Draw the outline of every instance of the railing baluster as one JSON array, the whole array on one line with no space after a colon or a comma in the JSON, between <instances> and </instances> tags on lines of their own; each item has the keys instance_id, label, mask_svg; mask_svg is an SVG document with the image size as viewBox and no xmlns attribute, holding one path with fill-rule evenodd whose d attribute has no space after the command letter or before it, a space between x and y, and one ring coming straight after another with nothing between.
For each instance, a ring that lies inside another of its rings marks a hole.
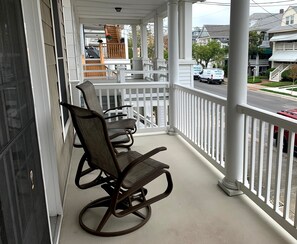
<instances>
[{"instance_id":1,"label":"railing baluster","mask_svg":"<svg viewBox=\"0 0 297 244\"><path fill-rule=\"evenodd\" d=\"M204 103L204 114L205 112L204 121L204 148L205 152L209 152L207 150L207 146L208 132L207 134L208 130L208 108L207 104L208 106L208 102L205 98Z\"/></svg>"},{"instance_id":2,"label":"railing baluster","mask_svg":"<svg viewBox=\"0 0 297 244\"><path fill-rule=\"evenodd\" d=\"M220 128L221 132L220 131L221 137L221 141L220 146L221 144L220 151L220 163L223 167L224 165L224 161L225 145L225 110L223 106L221 106L221 124Z\"/></svg>"},{"instance_id":3,"label":"railing baluster","mask_svg":"<svg viewBox=\"0 0 297 244\"><path fill-rule=\"evenodd\" d=\"M285 219L289 219L290 207L290 200L292 185L293 166L294 148L295 133L291 132L289 132L288 145L288 156L287 161L286 180L285 188L284 207L284 217Z\"/></svg>"},{"instance_id":4,"label":"railing baluster","mask_svg":"<svg viewBox=\"0 0 297 244\"><path fill-rule=\"evenodd\" d=\"M284 129L282 128L278 128L278 141L277 152L276 171L275 185L274 204L274 210L277 212L279 212L280 192L281 181L281 177L282 157L283 143L284 133Z\"/></svg>"},{"instance_id":5,"label":"railing baluster","mask_svg":"<svg viewBox=\"0 0 297 244\"><path fill-rule=\"evenodd\" d=\"M117 89L114 89L114 95L115 107L119 106L118 105L117 96ZM116 115L118 115L118 108L116 111ZM115 119L118 120L118 117Z\"/></svg>"},{"instance_id":6,"label":"railing baluster","mask_svg":"<svg viewBox=\"0 0 297 244\"><path fill-rule=\"evenodd\" d=\"M134 105L132 101L132 89L125 89L128 90L129 94L128 98L129 96L129 105L133 106L131 107L133 108L129 110L130 112L130 116L128 116L134 118Z\"/></svg>"},{"instance_id":7,"label":"railing baluster","mask_svg":"<svg viewBox=\"0 0 297 244\"><path fill-rule=\"evenodd\" d=\"M150 88L150 103L151 117L151 126L149 127L153 128L155 126L153 126L155 122L154 120L153 107L153 100L152 96L153 96L152 92L153 92L152 88Z\"/></svg>"},{"instance_id":8,"label":"railing baluster","mask_svg":"<svg viewBox=\"0 0 297 244\"><path fill-rule=\"evenodd\" d=\"M263 164L264 146L264 138L265 126L265 122L261 121L260 122L260 127L259 136L260 138L259 143L259 147L258 172L258 186L257 193L258 197L262 197L262 188L263 170Z\"/></svg>"},{"instance_id":9,"label":"railing baluster","mask_svg":"<svg viewBox=\"0 0 297 244\"><path fill-rule=\"evenodd\" d=\"M107 109L111 107L110 102L110 94L109 89L106 89L106 95L107 105ZM108 115L110 115L110 112L108 112ZM111 119L108 119L108 121L111 121Z\"/></svg>"},{"instance_id":10,"label":"railing baluster","mask_svg":"<svg viewBox=\"0 0 297 244\"><path fill-rule=\"evenodd\" d=\"M201 149L204 150L205 150L205 143L204 136L205 132L204 121L205 115L204 106L204 102L205 102L203 98L201 101L201 130L200 128L201 134Z\"/></svg>"},{"instance_id":11,"label":"railing baluster","mask_svg":"<svg viewBox=\"0 0 297 244\"><path fill-rule=\"evenodd\" d=\"M208 126L207 141L207 151L210 156L211 154L211 126L212 128L211 119L211 101L208 101L207 106L208 104L207 108L208 114L208 123L207 121Z\"/></svg>"},{"instance_id":12,"label":"railing baluster","mask_svg":"<svg viewBox=\"0 0 297 244\"><path fill-rule=\"evenodd\" d=\"M273 149L273 137L274 125L270 124L269 123L268 134L268 141L267 160L267 167L266 176L266 187L265 202L267 205L271 205L270 202L271 181L272 167Z\"/></svg>"},{"instance_id":13,"label":"railing baluster","mask_svg":"<svg viewBox=\"0 0 297 244\"><path fill-rule=\"evenodd\" d=\"M102 95L102 89L99 89L99 100L102 107L103 109Z\"/></svg>"},{"instance_id":14,"label":"railing baluster","mask_svg":"<svg viewBox=\"0 0 297 244\"><path fill-rule=\"evenodd\" d=\"M144 127L147 128L147 108L146 104L147 106L146 101L146 90L147 89L143 88L143 100L144 114L143 113L144 121Z\"/></svg>"},{"instance_id":15,"label":"railing baluster","mask_svg":"<svg viewBox=\"0 0 297 244\"><path fill-rule=\"evenodd\" d=\"M249 187L248 174L248 151L249 133L249 116L245 115L244 135L244 160L243 183L245 186Z\"/></svg>"},{"instance_id":16,"label":"railing baluster","mask_svg":"<svg viewBox=\"0 0 297 244\"><path fill-rule=\"evenodd\" d=\"M201 147L201 127L202 129L201 122L201 99L202 98L198 97L197 102L197 111L198 119L197 117L198 121L197 136L197 143L198 147Z\"/></svg>"},{"instance_id":17,"label":"railing baluster","mask_svg":"<svg viewBox=\"0 0 297 244\"><path fill-rule=\"evenodd\" d=\"M251 157L250 181L250 190L253 191L254 191L255 177L255 167L256 149L256 130L257 120L254 118L252 118L252 122L251 137Z\"/></svg>"},{"instance_id":18,"label":"railing baluster","mask_svg":"<svg viewBox=\"0 0 297 244\"><path fill-rule=\"evenodd\" d=\"M139 112L140 114L139 107L139 88L137 88L136 91L136 99L137 113L137 125L138 129L140 126L140 119Z\"/></svg>"},{"instance_id":19,"label":"railing baluster","mask_svg":"<svg viewBox=\"0 0 297 244\"><path fill-rule=\"evenodd\" d=\"M167 109L167 101L166 103L167 99L167 95L166 97L167 89L165 88L163 88L163 92L164 90L163 94L164 108L164 116L165 126L166 128L168 124Z\"/></svg>"},{"instance_id":20,"label":"railing baluster","mask_svg":"<svg viewBox=\"0 0 297 244\"><path fill-rule=\"evenodd\" d=\"M215 112L216 111L215 108L215 103L211 103L211 155L214 160L215 158L215 139L216 125L215 121L216 117Z\"/></svg>"},{"instance_id":21,"label":"railing baluster","mask_svg":"<svg viewBox=\"0 0 297 244\"><path fill-rule=\"evenodd\" d=\"M157 96L157 110L156 119L157 117L156 122L156 124L159 126L161 126L160 120L159 115L160 117L160 110L159 112L160 106L160 101L159 88L156 88Z\"/></svg>"},{"instance_id":22,"label":"railing baluster","mask_svg":"<svg viewBox=\"0 0 297 244\"><path fill-rule=\"evenodd\" d=\"M197 125L198 121L197 110L197 97L195 94L193 104L193 110L194 116L193 121L194 119L193 124L194 139L194 143L196 146L198 142L197 137L197 129L198 131Z\"/></svg>"},{"instance_id":23,"label":"railing baluster","mask_svg":"<svg viewBox=\"0 0 297 244\"><path fill-rule=\"evenodd\" d=\"M219 147L220 143L220 121L221 115L220 110L220 106L218 103L216 106L216 134L215 141L216 139L215 149L216 147L215 154L215 158L217 163L220 163L219 154L220 156L220 149L219 151L220 145Z\"/></svg>"}]
</instances>

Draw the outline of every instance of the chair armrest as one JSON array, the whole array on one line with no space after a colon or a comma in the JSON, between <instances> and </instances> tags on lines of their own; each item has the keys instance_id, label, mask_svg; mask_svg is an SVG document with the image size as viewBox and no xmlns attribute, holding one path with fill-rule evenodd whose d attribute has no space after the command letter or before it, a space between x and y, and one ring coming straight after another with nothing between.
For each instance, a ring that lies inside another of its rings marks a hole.
<instances>
[{"instance_id":1,"label":"chair armrest","mask_svg":"<svg viewBox=\"0 0 297 244\"><path fill-rule=\"evenodd\" d=\"M123 170L122 175L122 180L125 179L125 178L130 171L131 170L137 165L145 160L158 153L161 151L164 151L168 149L165 147L158 147L144 154L138 158L134 160Z\"/></svg>"},{"instance_id":2,"label":"chair armrest","mask_svg":"<svg viewBox=\"0 0 297 244\"><path fill-rule=\"evenodd\" d=\"M132 105L121 105L123 106L119 106L111 108L110 108L104 111L104 114L110 111L124 108L132 107Z\"/></svg>"},{"instance_id":3,"label":"chair armrest","mask_svg":"<svg viewBox=\"0 0 297 244\"><path fill-rule=\"evenodd\" d=\"M116 114L118 115L113 115L104 117L104 119L108 119L112 118L123 117L127 116L127 114Z\"/></svg>"}]
</instances>

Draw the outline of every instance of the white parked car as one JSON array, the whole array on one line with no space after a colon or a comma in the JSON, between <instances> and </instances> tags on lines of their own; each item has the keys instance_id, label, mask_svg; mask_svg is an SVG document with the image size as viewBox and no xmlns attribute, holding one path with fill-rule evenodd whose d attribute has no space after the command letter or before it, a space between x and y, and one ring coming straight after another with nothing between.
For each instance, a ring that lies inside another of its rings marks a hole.
<instances>
[{"instance_id":1,"label":"white parked car","mask_svg":"<svg viewBox=\"0 0 297 244\"><path fill-rule=\"evenodd\" d=\"M216 68L213 68L209 69L203 69L203 71L199 74L199 78L197 78L201 81L206 82L209 84L222 84L224 81L224 71L221 69Z\"/></svg>"}]
</instances>

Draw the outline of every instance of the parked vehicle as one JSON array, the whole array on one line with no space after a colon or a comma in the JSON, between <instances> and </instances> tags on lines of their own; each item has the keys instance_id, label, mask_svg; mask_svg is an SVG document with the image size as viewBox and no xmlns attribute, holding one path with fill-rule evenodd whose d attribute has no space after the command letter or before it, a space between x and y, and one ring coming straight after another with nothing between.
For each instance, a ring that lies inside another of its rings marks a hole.
<instances>
[{"instance_id":1,"label":"parked vehicle","mask_svg":"<svg viewBox=\"0 0 297 244\"><path fill-rule=\"evenodd\" d=\"M286 117L291 118L296 120L296 124L297 122L297 108L293 109L287 110L283 110L276 113ZM288 145L289 133L286 129L284 132L283 147L283 152L287 152L288 148ZM274 126L274 139L278 140L278 126ZM294 149L294 154L297 155L297 134L295 134Z\"/></svg>"},{"instance_id":2,"label":"parked vehicle","mask_svg":"<svg viewBox=\"0 0 297 244\"><path fill-rule=\"evenodd\" d=\"M198 64L197 65L193 65L193 74L194 80L198 80L199 78L199 76L203 70L203 69L202 65Z\"/></svg>"},{"instance_id":3,"label":"parked vehicle","mask_svg":"<svg viewBox=\"0 0 297 244\"><path fill-rule=\"evenodd\" d=\"M213 69L203 69L203 70L199 76L199 80L202 81L207 82L209 84L222 84L224 81L224 71L221 69L215 68L211 68Z\"/></svg>"}]
</instances>

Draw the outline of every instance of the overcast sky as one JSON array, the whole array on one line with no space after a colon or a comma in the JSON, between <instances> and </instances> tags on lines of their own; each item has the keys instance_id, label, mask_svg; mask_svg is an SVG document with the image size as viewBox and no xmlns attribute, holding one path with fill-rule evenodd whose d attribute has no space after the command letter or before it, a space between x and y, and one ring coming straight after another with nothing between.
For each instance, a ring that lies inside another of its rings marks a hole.
<instances>
[{"instance_id":1,"label":"overcast sky","mask_svg":"<svg viewBox=\"0 0 297 244\"><path fill-rule=\"evenodd\" d=\"M203 3L195 3L193 6L193 27L201 27L207 24L229 24L230 8L230 0L207 0ZM250 14L255 13L278 13L282 9L286 10L290 5L297 5L297 0L250 0Z\"/></svg>"}]
</instances>

